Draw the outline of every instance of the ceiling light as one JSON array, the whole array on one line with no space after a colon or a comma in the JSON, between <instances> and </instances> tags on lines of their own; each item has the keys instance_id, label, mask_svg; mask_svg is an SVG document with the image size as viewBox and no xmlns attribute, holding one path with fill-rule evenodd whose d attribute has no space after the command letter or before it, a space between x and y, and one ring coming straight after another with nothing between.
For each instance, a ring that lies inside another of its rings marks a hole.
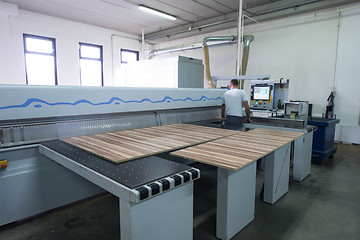
<instances>
[{"instance_id":1,"label":"ceiling light","mask_svg":"<svg viewBox=\"0 0 360 240\"><path fill-rule=\"evenodd\" d=\"M175 17L171 15L160 11L143 5L139 5L139 9L144 11L158 16L161 17L171 20L176 20L176 17Z\"/></svg>"}]
</instances>

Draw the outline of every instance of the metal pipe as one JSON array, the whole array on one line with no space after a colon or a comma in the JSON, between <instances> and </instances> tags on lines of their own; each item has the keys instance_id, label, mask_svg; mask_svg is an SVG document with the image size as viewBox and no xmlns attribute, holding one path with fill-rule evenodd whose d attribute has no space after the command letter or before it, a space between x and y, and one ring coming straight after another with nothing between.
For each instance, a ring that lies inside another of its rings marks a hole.
<instances>
[{"instance_id":1,"label":"metal pipe","mask_svg":"<svg viewBox=\"0 0 360 240\"><path fill-rule=\"evenodd\" d=\"M211 78L210 67L210 65L209 52L207 43L211 41L232 41L236 39L236 37L232 36L217 36L213 37L208 37L204 38L203 42L204 56L204 60L205 76L209 85L210 88L217 88Z\"/></svg>"},{"instance_id":2,"label":"metal pipe","mask_svg":"<svg viewBox=\"0 0 360 240\"><path fill-rule=\"evenodd\" d=\"M237 38L234 36L214 36L210 37L205 37L203 40L203 45L206 46L208 42L213 41L233 41Z\"/></svg>"},{"instance_id":3,"label":"metal pipe","mask_svg":"<svg viewBox=\"0 0 360 240\"><path fill-rule=\"evenodd\" d=\"M148 56L148 60L155 56L165 54L183 51L190 50L199 49L203 47L204 45L204 41L207 46L211 46L227 44L235 42L236 39L237 41L237 37L233 36L228 36L224 37L208 37L204 38L203 42L189 45L184 45L155 50L151 51Z\"/></svg>"},{"instance_id":4,"label":"metal pipe","mask_svg":"<svg viewBox=\"0 0 360 240\"><path fill-rule=\"evenodd\" d=\"M240 74L241 68L241 62L242 50L242 46L241 41L238 41L237 46L237 50L236 71L236 75L242 75ZM238 23L237 30L238 38L242 40L242 2L243 4L242 0L239 0L239 6L238 19Z\"/></svg>"},{"instance_id":5,"label":"metal pipe","mask_svg":"<svg viewBox=\"0 0 360 240\"><path fill-rule=\"evenodd\" d=\"M336 41L335 58L334 66L333 85L332 92L335 92L336 95L335 88L336 88L336 84L337 68L338 56L339 44L340 30L341 16L341 12L338 12L337 32Z\"/></svg>"},{"instance_id":6,"label":"metal pipe","mask_svg":"<svg viewBox=\"0 0 360 240\"><path fill-rule=\"evenodd\" d=\"M144 60L145 60L145 38L144 33L144 29L142 26L142 35L141 44L142 48L141 51L142 49L141 54L141 59Z\"/></svg>"}]
</instances>

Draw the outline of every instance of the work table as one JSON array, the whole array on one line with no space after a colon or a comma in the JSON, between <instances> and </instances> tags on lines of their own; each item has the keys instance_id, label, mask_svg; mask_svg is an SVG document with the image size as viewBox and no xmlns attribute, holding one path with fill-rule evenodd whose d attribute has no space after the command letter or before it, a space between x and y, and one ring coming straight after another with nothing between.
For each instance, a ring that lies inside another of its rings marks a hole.
<instances>
[{"instance_id":1,"label":"work table","mask_svg":"<svg viewBox=\"0 0 360 240\"><path fill-rule=\"evenodd\" d=\"M247 132L238 132L238 134L233 135L209 142L180 150L170 153L173 155L196 161L236 171L245 166L275 151L285 145L293 141L304 134L300 133L265 129L255 129Z\"/></svg>"}]
</instances>

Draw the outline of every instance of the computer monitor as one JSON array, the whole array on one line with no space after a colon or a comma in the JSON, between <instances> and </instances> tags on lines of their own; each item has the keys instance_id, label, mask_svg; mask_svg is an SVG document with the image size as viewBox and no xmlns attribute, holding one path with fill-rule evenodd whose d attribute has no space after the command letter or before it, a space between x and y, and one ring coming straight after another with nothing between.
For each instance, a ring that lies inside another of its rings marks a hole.
<instances>
[{"instance_id":1,"label":"computer monitor","mask_svg":"<svg viewBox=\"0 0 360 240\"><path fill-rule=\"evenodd\" d=\"M262 100L269 101L270 99L270 86L254 86L253 99L254 100Z\"/></svg>"}]
</instances>

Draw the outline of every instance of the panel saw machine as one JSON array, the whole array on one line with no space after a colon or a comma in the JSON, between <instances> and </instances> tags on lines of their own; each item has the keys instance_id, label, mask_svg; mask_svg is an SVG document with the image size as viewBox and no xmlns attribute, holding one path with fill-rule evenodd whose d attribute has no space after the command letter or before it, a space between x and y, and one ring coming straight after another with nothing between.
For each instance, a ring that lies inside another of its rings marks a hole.
<instances>
[{"instance_id":1,"label":"panel saw machine","mask_svg":"<svg viewBox=\"0 0 360 240\"><path fill-rule=\"evenodd\" d=\"M283 130L298 132L303 132L305 135L297 140L294 145L293 158L293 179L297 181L301 181L311 173L311 158L313 133L316 127L307 125L308 111L309 103L304 101L299 101L293 102L288 100L289 85L290 83L289 79L285 80L281 79L276 81L258 80L251 81L250 92L250 106L252 114L251 119L253 123L245 123L244 127L249 129L258 128L263 128Z\"/></svg>"},{"instance_id":2,"label":"panel saw machine","mask_svg":"<svg viewBox=\"0 0 360 240\"><path fill-rule=\"evenodd\" d=\"M119 198L120 214L120 235L122 240L155 239L193 239L193 184L200 176L200 170L188 165L180 164L156 154L121 163L116 165L83 149L67 144L64 139L86 137L96 134L107 134L112 136L116 132L132 131L136 139L146 131L152 136L160 131L146 128L173 127L177 124L190 123L194 133L198 128L197 124L202 125L208 121L219 120L221 116L222 97L227 89L188 89L134 88L100 87L30 86L0 86L0 123L0 184L1 188L0 201L0 226L16 221L108 191ZM256 122L244 125L248 128L271 128L306 133L294 141L294 179L300 181L310 173L307 154L311 154L311 145L312 131L300 120L252 117ZM254 163L248 170L255 186L250 189L247 180L243 190L248 190L253 193L242 207L249 206L252 213L254 212L256 171ZM290 151L283 149L271 154L270 158L279 160L289 159ZM229 172L229 175L217 180L223 182L234 179L232 172L220 168L219 173ZM219 221L222 230L233 224L238 225L236 221ZM231 207L217 213L223 216L232 211ZM151 148L157 150L150 142L142 144L147 150ZM235 226L230 231L234 233L240 231L243 227ZM284 186L288 186L289 173L284 173L285 179ZM220 194L217 201L232 200ZM243 173L238 173L236 179L246 177ZM280 182L271 181L269 189ZM232 188L234 193L240 195L236 184L236 188ZM185 132L181 132L179 141L183 138ZM91 145L101 150L103 146ZM210 129L212 136L216 129ZM227 232L222 239L228 239ZM151 141L160 141L154 137ZM252 221L254 215L248 215ZM280 169L277 164L273 169ZM259 91L260 96L266 92Z\"/></svg>"},{"instance_id":3,"label":"panel saw machine","mask_svg":"<svg viewBox=\"0 0 360 240\"><path fill-rule=\"evenodd\" d=\"M200 177L200 171L192 167L167 160L157 156L145 157L116 165L84 150L70 146L59 139L96 134L168 125L220 118L220 108L225 90L217 89L184 89L91 87L40 86L0 86L0 159L1 163L0 176L1 193L0 198L0 226L19 220L108 191L119 198L121 239L193 239L193 182Z\"/></svg>"}]
</instances>

